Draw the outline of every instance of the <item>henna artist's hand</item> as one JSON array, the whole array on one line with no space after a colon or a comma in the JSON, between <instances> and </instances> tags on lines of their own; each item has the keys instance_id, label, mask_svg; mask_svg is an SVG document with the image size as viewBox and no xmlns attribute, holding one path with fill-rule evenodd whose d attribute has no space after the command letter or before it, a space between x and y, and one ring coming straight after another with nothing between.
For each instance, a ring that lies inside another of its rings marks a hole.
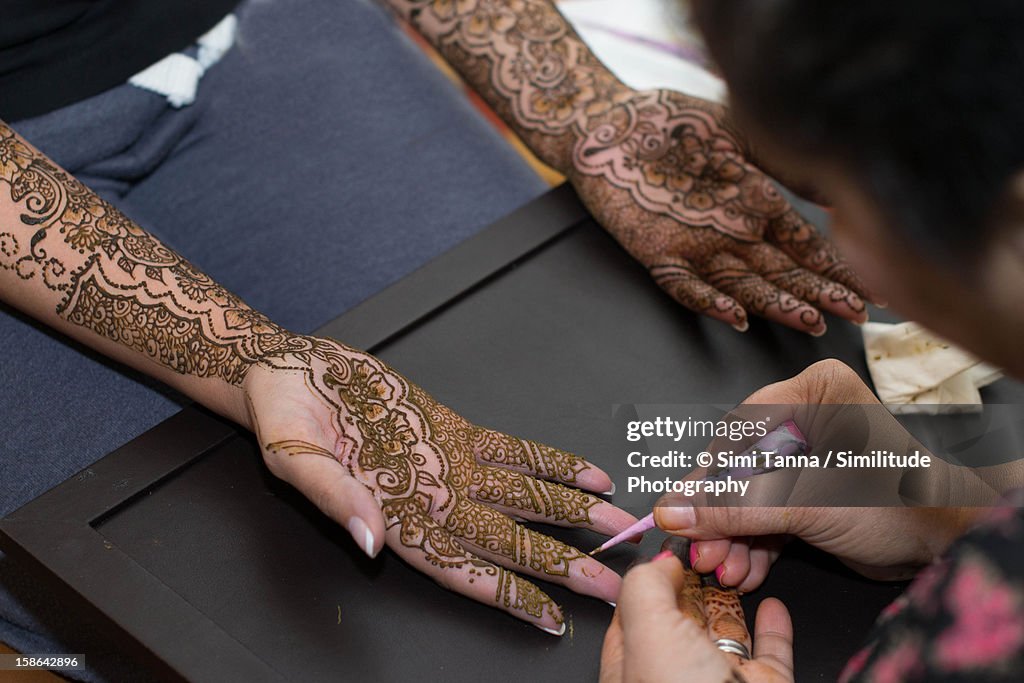
<instances>
[{"instance_id":1,"label":"henna artist's hand","mask_svg":"<svg viewBox=\"0 0 1024 683\"><path fill-rule=\"evenodd\" d=\"M633 257L647 268L657 283L682 305L745 331L749 312L815 335L823 334L826 328L821 310L860 323L866 319L864 286L827 240L789 205L767 176L747 159L741 139L728 124L724 107L668 90L636 92L627 98L622 95L606 114L591 116L577 138L569 176L590 211Z\"/></svg>"},{"instance_id":2,"label":"henna artist's hand","mask_svg":"<svg viewBox=\"0 0 1024 683\"><path fill-rule=\"evenodd\" d=\"M736 591L703 585L701 578L667 549L650 561L634 568L626 574L617 608L601 650L601 683L683 681L690 683L781 683L793 681L792 624L786 607L773 597L762 601L757 612L753 644L747 630L741 605ZM749 660L722 652L713 642L720 638L728 638L744 644L753 657Z\"/></svg>"},{"instance_id":3,"label":"henna artist's hand","mask_svg":"<svg viewBox=\"0 0 1024 683\"><path fill-rule=\"evenodd\" d=\"M451 590L496 607L557 635L564 629L560 608L539 588L512 571L550 581L609 602L616 601L621 581L617 574L576 549L518 524L516 519L588 528L612 535L635 521L634 517L584 491L608 492L613 486L607 474L573 454L472 425L374 357L327 339L300 336L289 344L289 351L269 356L249 371L244 384L254 430L270 470L299 489L327 515L345 527L371 557L386 543L407 562Z\"/></svg>"},{"instance_id":4,"label":"henna artist's hand","mask_svg":"<svg viewBox=\"0 0 1024 683\"><path fill-rule=\"evenodd\" d=\"M935 457L928 470L811 468L802 470L782 470L757 476L748 495L759 495L752 501L724 497L714 502L672 494L662 497L655 509L655 521L667 532L692 539L690 561L699 572L715 572L721 583L749 592L761 584L787 539L795 536L835 556L859 573L878 580L906 579L943 552L953 540L967 529L982 508L957 506L982 504L997 499L1000 492L973 469L951 466ZM794 378L768 386L752 394L735 411L737 415L771 414L774 424L791 418L806 436L813 454L838 443L861 446L858 452L899 448L904 444L927 452L881 404L852 368L831 359L814 364ZM849 500L851 490L872 496L869 507L838 506L828 500ZM716 453L726 445L712 442L708 450ZM759 502L768 500L772 506L758 507ZM916 507L907 507L908 498L916 501Z\"/></svg>"}]
</instances>

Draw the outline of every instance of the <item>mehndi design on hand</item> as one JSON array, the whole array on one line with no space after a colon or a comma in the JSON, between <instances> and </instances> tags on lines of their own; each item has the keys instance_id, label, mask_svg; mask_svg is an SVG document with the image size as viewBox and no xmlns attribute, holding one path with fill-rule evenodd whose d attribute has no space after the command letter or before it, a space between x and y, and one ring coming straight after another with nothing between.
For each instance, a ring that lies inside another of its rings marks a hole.
<instances>
[{"instance_id":1,"label":"mehndi design on hand","mask_svg":"<svg viewBox=\"0 0 1024 683\"><path fill-rule=\"evenodd\" d=\"M271 469L296 466L307 455L330 459L370 490L383 511L388 542L402 557L448 587L495 606L549 630L559 631L563 620L559 608L542 590L509 571L553 581L607 600L615 599L619 577L575 548L518 524L513 518L605 530L627 526L633 518L590 494L564 484L575 484L600 489L609 485L608 477L576 455L472 425L375 358L330 340L304 337L306 348L266 356L256 372L266 371L281 376L302 376L294 390L307 394L302 402L327 409L315 419L328 421L326 440L275 440L273 436L289 427L269 424L277 418L256 414L261 442Z\"/></svg>"}]
</instances>

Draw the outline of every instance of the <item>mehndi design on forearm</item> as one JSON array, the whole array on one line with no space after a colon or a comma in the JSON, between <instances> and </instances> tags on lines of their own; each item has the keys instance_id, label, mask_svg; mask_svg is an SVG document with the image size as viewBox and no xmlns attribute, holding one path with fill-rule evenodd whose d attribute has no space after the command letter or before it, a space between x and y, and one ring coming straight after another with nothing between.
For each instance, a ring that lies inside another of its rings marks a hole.
<instances>
[{"instance_id":1,"label":"mehndi design on forearm","mask_svg":"<svg viewBox=\"0 0 1024 683\"><path fill-rule=\"evenodd\" d=\"M237 386L252 363L268 352L287 348L291 336L205 275L76 180L23 142L11 129L0 122L0 186L7 184L7 197L18 207L20 226L0 230L0 268L14 271L23 280L39 278L54 295L56 313L66 320L142 354L176 373L200 377L216 377Z\"/></svg>"},{"instance_id":2,"label":"mehndi design on forearm","mask_svg":"<svg viewBox=\"0 0 1024 683\"><path fill-rule=\"evenodd\" d=\"M307 389L336 416L333 427L338 436L336 451L303 442L289 441L265 444L271 454L324 456L335 460L374 493L384 512L387 528L398 530L401 545L418 551L433 567L468 574L470 582L489 581L493 587L495 604L539 618L546 615L560 620L551 598L498 564L538 577L568 577L572 563L589 559L578 550L518 524L502 510L539 519L590 526L590 509L602 501L592 495L529 475L572 481L589 466L576 456L474 426L373 357L329 340L305 338L305 349L267 355L262 362L273 369L303 372ZM497 467L498 462L518 469Z\"/></svg>"}]
</instances>

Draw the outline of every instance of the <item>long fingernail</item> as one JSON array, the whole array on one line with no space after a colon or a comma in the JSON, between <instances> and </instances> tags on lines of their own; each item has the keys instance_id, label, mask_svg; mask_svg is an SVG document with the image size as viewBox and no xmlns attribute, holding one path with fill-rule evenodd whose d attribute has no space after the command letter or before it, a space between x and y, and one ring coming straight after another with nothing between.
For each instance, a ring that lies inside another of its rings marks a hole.
<instances>
[{"instance_id":1,"label":"long fingernail","mask_svg":"<svg viewBox=\"0 0 1024 683\"><path fill-rule=\"evenodd\" d=\"M375 539L367 524L360 517L352 517L347 526L348 531L356 542L362 544L362 548L369 557L374 558L377 554L374 550Z\"/></svg>"},{"instance_id":2,"label":"long fingernail","mask_svg":"<svg viewBox=\"0 0 1024 683\"><path fill-rule=\"evenodd\" d=\"M601 495L613 495L616 491L616 484L612 481L610 489L602 493Z\"/></svg>"},{"instance_id":3,"label":"long fingernail","mask_svg":"<svg viewBox=\"0 0 1024 683\"><path fill-rule=\"evenodd\" d=\"M733 329L741 333L746 332L749 328L749 321L741 321L743 322L732 325Z\"/></svg>"},{"instance_id":4,"label":"long fingernail","mask_svg":"<svg viewBox=\"0 0 1024 683\"><path fill-rule=\"evenodd\" d=\"M562 636L565 632L566 628L566 624L563 622L558 629L554 629L543 626L539 624L534 624L537 628L551 635L558 636Z\"/></svg>"},{"instance_id":5,"label":"long fingernail","mask_svg":"<svg viewBox=\"0 0 1024 683\"><path fill-rule=\"evenodd\" d=\"M817 330L811 331L810 335L814 337L822 337L827 331L827 326L823 326Z\"/></svg>"},{"instance_id":6,"label":"long fingernail","mask_svg":"<svg viewBox=\"0 0 1024 683\"><path fill-rule=\"evenodd\" d=\"M695 567L700 558L700 555L697 547L697 543L691 542L689 553L689 561L691 569Z\"/></svg>"},{"instance_id":7,"label":"long fingernail","mask_svg":"<svg viewBox=\"0 0 1024 683\"><path fill-rule=\"evenodd\" d=\"M618 607L617 606L617 603L612 601L606 601L607 603L608 604L614 608Z\"/></svg>"},{"instance_id":8,"label":"long fingernail","mask_svg":"<svg viewBox=\"0 0 1024 683\"><path fill-rule=\"evenodd\" d=\"M717 566L715 571L715 575L719 582L722 583L722 578L725 572L725 568L724 564Z\"/></svg>"},{"instance_id":9,"label":"long fingernail","mask_svg":"<svg viewBox=\"0 0 1024 683\"><path fill-rule=\"evenodd\" d=\"M678 530L692 528L696 523L695 511L690 503L679 502L672 505L660 508L658 518L661 523L664 530Z\"/></svg>"},{"instance_id":10,"label":"long fingernail","mask_svg":"<svg viewBox=\"0 0 1024 683\"><path fill-rule=\"evenodd\" d=\"M651 559L651 562L655 562L664 559L669 558L675 556L670 550L666 550L660 552Z\"/></svg>"}]
</instances>

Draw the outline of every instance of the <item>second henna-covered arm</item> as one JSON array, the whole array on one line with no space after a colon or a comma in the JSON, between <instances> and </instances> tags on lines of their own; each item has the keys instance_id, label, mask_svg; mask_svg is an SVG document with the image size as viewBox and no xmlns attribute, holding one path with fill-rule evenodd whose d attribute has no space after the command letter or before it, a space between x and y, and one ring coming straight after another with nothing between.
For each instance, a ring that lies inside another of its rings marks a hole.
<instances>
[{"instance_id":1,"label":"second henna-covered arm","mask_svg":"<svg viewBox=\"0 0 1024 683\"><path fill-rule=\"evenodd\" d=\"M746 330L748 311L817 335L825 331L822 310L859 322L865 320L864 287L826 239L796 213L767 176L749 161L749 146L720 105L669 90L635 91L623 83L595 57L550 0L381 0L414 26L491 106L540 159L568 177L593 215L672 297L690 309Z\"/></svg>"}]
</instances>

